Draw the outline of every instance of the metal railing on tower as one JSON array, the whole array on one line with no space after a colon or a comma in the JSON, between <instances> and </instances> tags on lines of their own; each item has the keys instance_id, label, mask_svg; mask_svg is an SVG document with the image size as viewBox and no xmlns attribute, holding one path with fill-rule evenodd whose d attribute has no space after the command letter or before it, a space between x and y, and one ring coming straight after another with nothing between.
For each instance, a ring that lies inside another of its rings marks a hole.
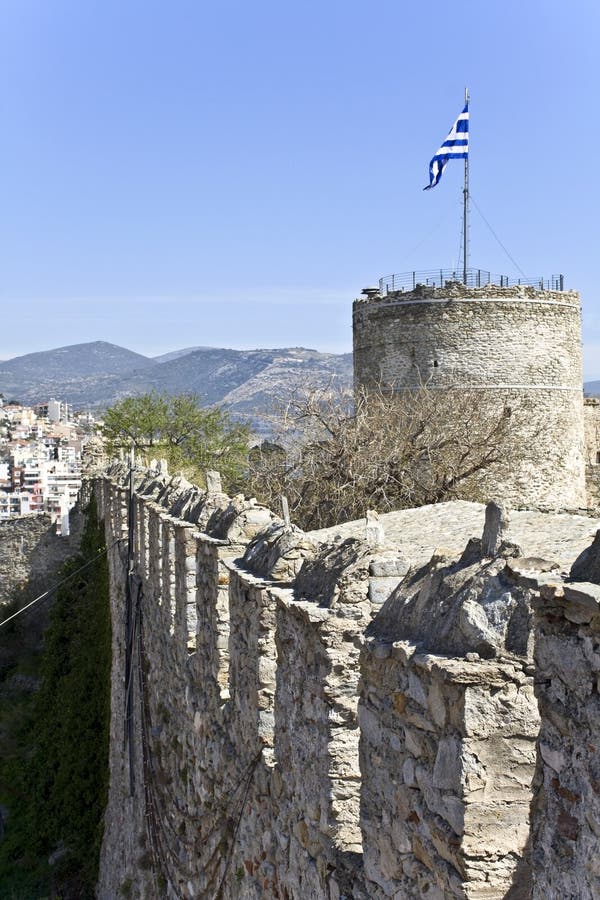
<instances>
[{"instance_id":1,"label":"metal railing on tower","mask_svg":"<svg viewBox=\"0 0 600 900\"><path fill-rule=\"evenodd\" d=\"M542 290L564 291L564 276L560 274L551 275L547 277L541 276L532 277L512 276L491 273L485 270L473 268L467 268L466 273L461 269L437 269L416 271L387 275L379 279L379 294L386 294L402 291L412 291L419 285L434 287L443 287L449 283L459 283L471 287L483 287L489 285L504 287L516 286L520 285L529 286Z\"/></svg>"}]
</instances>

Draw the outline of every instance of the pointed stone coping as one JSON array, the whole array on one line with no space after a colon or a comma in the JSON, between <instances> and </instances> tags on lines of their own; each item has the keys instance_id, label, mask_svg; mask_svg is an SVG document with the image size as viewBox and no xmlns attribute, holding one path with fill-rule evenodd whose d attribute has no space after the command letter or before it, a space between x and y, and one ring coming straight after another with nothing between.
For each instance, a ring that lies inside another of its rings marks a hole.
<instances>
[{"instance_id":1,"label":"pointed stone coping","mask_svg":"<svg viewBox=\"0 0 600 900\"><path fill-rule=\"evenodd\" d=\"M508 653L529 660L532 651L530 603L535 590L528 580L523 583L506 557L482 558L465 553L459 561L435 559L422 568L412 569L388 599L367 629L367 635L386 640L407 640L419 644L429 652L467 659L471 653L490 660Z\"/></svg>"}]
</instances>

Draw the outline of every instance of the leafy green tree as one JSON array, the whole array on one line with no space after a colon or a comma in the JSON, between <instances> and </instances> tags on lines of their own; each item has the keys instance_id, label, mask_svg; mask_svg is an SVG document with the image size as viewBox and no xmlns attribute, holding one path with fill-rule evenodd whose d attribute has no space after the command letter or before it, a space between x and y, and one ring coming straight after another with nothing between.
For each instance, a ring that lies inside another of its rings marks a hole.
<instances>
[{"instance_id":1,"label":"leafy green tree","mask_svg":"<svg viewBox=\"0 0 600 900\"><path fill-rule=\"evenodd\" d=\"M167 425L168 413L168 400L154 392L144 395L125 398L106 410L104 417L103 435L106 439L108 452L114 453L124 449L128 450L132 447L138 452L143 452L160 445Z\"/></svg>"},{"instance_id":2,"label":"leafy green tree","mask_svg":"<svg viewBox=\"0 0 600 900\"><path fill-rule=\"evenodd\" d=\"M203 483L205 470L212 469L220 471L227 489L231 490L239 487L247 471L247 464L249 431L247 427L233 422L226 413L217 408L203 409L194 394L183 394L171 397L150 393L141 396L125 398L107 410L104 419L103 433L109 454L132 448L147 461L152 457L164 457L172 469L180 470L197 482Z\"/></svg>"}]
</instances>

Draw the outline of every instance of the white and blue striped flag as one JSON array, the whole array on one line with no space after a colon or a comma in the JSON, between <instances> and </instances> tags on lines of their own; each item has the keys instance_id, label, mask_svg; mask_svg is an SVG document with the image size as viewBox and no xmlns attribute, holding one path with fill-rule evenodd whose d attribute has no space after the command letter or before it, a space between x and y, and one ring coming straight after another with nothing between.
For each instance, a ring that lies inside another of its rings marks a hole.
<instances>
[{"instance_id":1,"label":"white and blue striped flag","mask_svg":"<svg viewBox=\"0 0 600 900\"><path fill-rule=\"evenodd\" d=\"M468 159L469 127L468 102L455 122L451 130L440 148L431 160L429 168L430 174L430 184L423 189L428 190L437 185L447 164L450 159Z\"/></svg>"}]
</instances>

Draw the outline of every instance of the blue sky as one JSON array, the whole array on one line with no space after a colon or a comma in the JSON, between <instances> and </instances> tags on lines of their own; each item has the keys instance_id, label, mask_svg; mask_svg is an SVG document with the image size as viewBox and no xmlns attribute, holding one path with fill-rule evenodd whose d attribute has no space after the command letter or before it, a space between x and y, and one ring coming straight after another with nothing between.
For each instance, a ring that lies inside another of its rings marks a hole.
<instances>
[{"instance_id":1,"label":"blue sky","mask_svg":"<svg viewBox=\"0 0 600 900\"><path fill-rule=\"evenodd\" d=\"M2 27L0 31L0 293L6 327L0 327L0 357L102 338L151 355L190 345L245 347L302 345L337 352L351 349L351 301L361 288L387 273L454 265L459 251L462 163L451 164L436 190L424 193L429 161L461 108L465 84L471 91L471 189L476 202L522 270L531 275L561 273L583 296L587 378L600 378L600 320L597 216L600 200L595 151L600 142L598 55L600 6L591 0L497 0L432 4L391 0L236 0L0 0ZM513 275L515 268L473 208L470 235L471 263L484 269Z\"/></svg>"}]
</instances>

